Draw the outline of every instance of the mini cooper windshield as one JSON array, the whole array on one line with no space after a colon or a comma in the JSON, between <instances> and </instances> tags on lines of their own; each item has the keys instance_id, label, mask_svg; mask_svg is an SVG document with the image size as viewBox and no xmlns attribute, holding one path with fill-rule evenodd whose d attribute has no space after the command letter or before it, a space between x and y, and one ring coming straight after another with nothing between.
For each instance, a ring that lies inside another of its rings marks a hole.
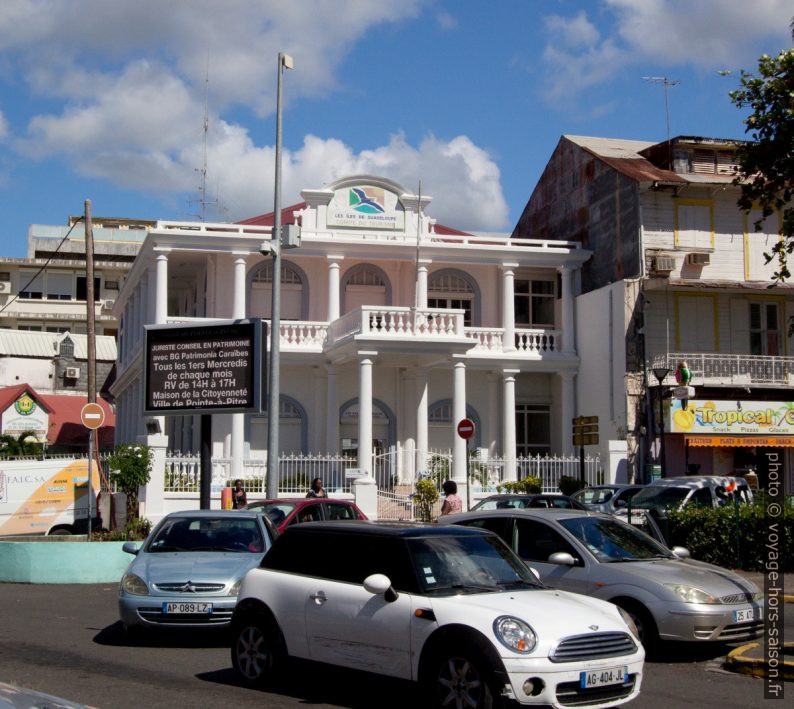
<instances>
[{"instance_id":1,"label":"mini cooper windshield","mask_svg":"<svg viewBox=\"0 0 794 709\"><path fill-rule=\"evenodd\" d=\"M471 593L489 593L520 589L544 588L521 560L496 536L456 536L446 535L408 540L409 550L421 591L424 595L447 595Z\"/></svg>"},{"instance_id":2,"label":"mini cooper windshield","mask_svg":"<svg viewBox=\"0 0 794 709\"><path fill-rule=\"evenodd\" d=\"M204 552L208 551L262 553L265 547L263 538L256 519L239 517L176 517L169 519L161 526L148 544L146 552Z\"/></svg>"}]
</instances>

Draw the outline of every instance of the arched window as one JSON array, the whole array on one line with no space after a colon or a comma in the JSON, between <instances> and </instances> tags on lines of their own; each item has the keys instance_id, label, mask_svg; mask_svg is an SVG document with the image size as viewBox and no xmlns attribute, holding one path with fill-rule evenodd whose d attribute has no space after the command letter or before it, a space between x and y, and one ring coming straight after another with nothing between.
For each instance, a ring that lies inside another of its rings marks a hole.
<instances>
[{"instance_id":1,"label":"arched window","mask_svg":"<svg viewBox=\"0 0 794 709\"><path fill-rule=\"evenodd\" d=\"M391 284L385 272L375 265L363 263L352 267L343 277L341 283L341 304L342 314L363 306L378 306L391 304Z\"/></svg>"},{"instance_id":2,"label":"arched window","mask_svg":"<svg viewBox=\"0 0 794 709\"><path fill-rule=\"evenodd\" d=\"M281 299L280 316L282 320L308 320L309 286L305 273L297 265L287 262L282 262L281 269ZM251 317L270 318L272 298L273 265L271 261L264 261L253 269L249 275L249 295L250 301L247 311Z\"/></svg>"},{"instance_id":3,"label":"arched window","mask_svg":"<svg viewBox=\"0 0 794 709\"><path fill-rule=\"evenodd\" d=\"M479 289L474 279L464 272L456 269L443 269L430 274L428 281L428 308L459 309L464 310L464 326L480 326L480 298Z\"/></svg>"},{"instance_id":4,"label":"arched window","mask_svg":"<svg viewBox=\"0 0 794 709\"><path fill-rule=\"evenodd\" d=\"M307 451L308 439L308 423L306 410L297 400L289 396L282 394L279 401L279 448L282 453L301 453ZM248 418L249 430L247 438L249 442L249 454L254 456L261 455L267 450L267 439L268 421L267 412L263 415L253 415Z\"/></svg>"},{"instance_id":5,"label":"arched window","mask_svg":"<svg viewBox=\"0 0 794 709\"><path fill-rule=\"evenodd\" d=\"M444 399L435 402L428 407L428 422L431 428L431 448L442 448L449 445L448 435L453 422L453 401L449 399ZM476 410L471 406L467 404L466 409L466 417L472 420L476 426L472 442L473 447L477 448L481 447L481 429L480 418ZM432 430L441 431L441 435L433 435Z\"/></svg>"}]
</instances>

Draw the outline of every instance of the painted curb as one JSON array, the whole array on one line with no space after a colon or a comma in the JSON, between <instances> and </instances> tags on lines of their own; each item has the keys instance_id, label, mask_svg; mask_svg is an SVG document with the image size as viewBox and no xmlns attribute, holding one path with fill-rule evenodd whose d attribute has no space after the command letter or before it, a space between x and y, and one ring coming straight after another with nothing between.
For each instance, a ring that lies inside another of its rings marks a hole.
<instances>
[{"instance_id":1,"label":"painted curb","mask_svg":"<svg viewBox=\"0 0 794 709\"><path fill-rule=\"evenodd\" d=\"M731 671L756 677L765 678L769 668L766 658L757 656L753 651L763 647L763 643L757 642L752 642L734 649L728 655L724 664L724 668ZM794 658L788 659L783 658L778 667L783 681L794 681ZM783 643L784 655L794 653L794 642Z\"/></svg>"},{"instance_id":2,"label":"painted curb","mask_svg":"<svg viewBox=\"0 0 794 709\"><path fill-rule=\"evenodd\" d=\"M43 541L0 541L0 582L16 583L63 584L118 583L133 557L122 551L123 542L88 542L84 541L61 541L48 543Z\"/></svg>"}]
</instances>

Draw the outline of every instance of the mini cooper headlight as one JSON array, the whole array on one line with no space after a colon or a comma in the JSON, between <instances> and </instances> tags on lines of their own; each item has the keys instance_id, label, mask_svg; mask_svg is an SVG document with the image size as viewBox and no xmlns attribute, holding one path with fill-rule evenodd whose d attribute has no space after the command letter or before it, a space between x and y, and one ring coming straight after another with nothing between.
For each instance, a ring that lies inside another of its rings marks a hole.
<instances>
[{"instance_id":1,"label":"mini cooper headlight","mask_svg":"<svg viewBox=\"0 0 794 709\"><path fill-rule=\"evenodd\" d=\"M530 653L535 648L537 641L536 635L532 628L525 622L517 618L509 616L500 616L493 622L493 629L496 636L503 645L512 650L524 654Z\"/></svg>"},{"instance_id":2,"label":"mini cooper headlight","mask_svg":"<svg viewBox=\"0 0 794 709\"><path fill-rule=\"evenodd\" d=\"M137 575L133 573L127 573L122 577L121 585L125 592L132 595L138 595L142 596L149 595L147 584Z\"/></svg>"},{"instance_id":3,"label":"mini cooper headlight","mask_svg":"<svg viewBox=\"0 0 794 709\"><path fill-rule=\"evenodd\" d=\"M679 584L664 584L664 586L672 591L685 603L700 604L718 604L721 602L717 598L696 587Z\"/></svg>"},{"instance_id":4,"label":"mini cooper headlight","mask_svg":"<svg viewBox=\"0 0 794 709\"><path fill-rule=\"evenodd\" d=\"M627 625L630 631L636 640L640 641L639 632L635 623L630 614L622 608L618 607L617 609L622 618Z\"/></svg>"}]
</instances>

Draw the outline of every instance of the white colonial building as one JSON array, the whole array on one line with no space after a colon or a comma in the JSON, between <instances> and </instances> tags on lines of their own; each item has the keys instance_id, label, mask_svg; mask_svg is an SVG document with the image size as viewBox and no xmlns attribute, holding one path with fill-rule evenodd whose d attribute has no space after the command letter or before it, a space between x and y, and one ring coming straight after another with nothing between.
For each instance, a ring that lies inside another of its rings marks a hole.
<instances>
[{"instance_id":1,"label":"white colonial building","mask_svg":"<svg viewBox=\"0 0 794 709\"><path fill-rule=\"evenodd\" d=\"M515 478L517 456L571 453L571 420L577 413L574 380L579 369L575 338L575 297L579 270L591 253L574 242L509 238L505 235L464 233L438 224L424 212L432 198L409 193L393 181L369 175L344 178L323 188L302 190L303 202L283 210L283 222L301 225L301 247L282 251L280 329L280 450L285 453L350 453L364 472L371 472L378 455L398 451L390 476L407 482L425 468L429 451L452 450L452 477L465 482L466 442L456 435L456 423L467 416L477 424L473 443L482 458L501 457L504 478ZM270 319L272 258L260 250L271 237L273 214L235 224L160 222L150 231L117 297L114 313L120 320L118 374L113 389L117 405L116 442L132 441L144 434L142 356L144 325L255 317ZM232 460L232 474L240 477L251 460L261 464L267 453L267 415L227 414L212 416L212 455ZM196 452L200 429L193 417L168 416L163 421L170 448Z\"/></svg>"}]
</instances>

